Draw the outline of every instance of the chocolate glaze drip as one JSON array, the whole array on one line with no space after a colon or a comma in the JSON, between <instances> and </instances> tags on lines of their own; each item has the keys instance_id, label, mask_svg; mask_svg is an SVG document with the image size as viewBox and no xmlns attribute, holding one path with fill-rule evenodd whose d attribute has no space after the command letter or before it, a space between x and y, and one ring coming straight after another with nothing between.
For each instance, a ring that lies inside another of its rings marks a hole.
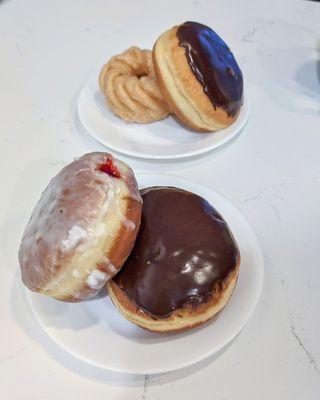
<instances>
[{"instance_id":1,"label":"chocolate glaze drip","mask_svg":"<svg viewBox=\"0 0 320 400\"><path fill-rule=\"evenodd\" d=\"M243 100L243 80L241 71L231 51L224 41L210 28L204 25L194 22L186 22L178 27L177 34L179 41L179 45L185 48L188 62L198 81L202 84L204 91L210 99L215 109L219 107L223 108L229 116L235 116L241 105Z\"/></svg>"},{"instance_id":2,"label":"chocolate glaze drip","mask_svg":"<svg viewBox=\"0 0 320 400\"><path fill-rule=\"evenodd\" d=\"M195 307L210 300L214 286L225 279L235 268L239 259L239 251L234 239L225 221L207 201L196 195L180 189L169 187L153 187L142 191L143 205L141 227L134 248L122 269L114 279L118 285L138 307L156 318L166 317L172 313L175 309L186 306Z\"/></svg>"}]
</instances>

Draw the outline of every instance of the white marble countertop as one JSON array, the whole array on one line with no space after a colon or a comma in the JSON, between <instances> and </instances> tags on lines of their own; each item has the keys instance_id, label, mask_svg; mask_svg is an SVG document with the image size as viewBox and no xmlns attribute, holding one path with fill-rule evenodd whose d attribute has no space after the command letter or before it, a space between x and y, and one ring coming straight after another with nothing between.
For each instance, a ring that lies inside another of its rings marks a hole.
<instances>
[{"instance_id":1,"label":"white marble countertop","mask_svg":"<svg viewBox=\"0 0 320 400\"><path fill-rule=\"evenodd\" d=\"M1 181L0 212L0 397L5 400L72 399L209 399L225 400L258 399L320 399L320 289L319 239L320 235L320 3L305 1L281 1L195 0L127 1L79 0L33 1L5 0L0 3L0 93L1 149L0 166ZM91 367L73 358L50 343L35 321L26 303L21 286L17 257L17 251L22 232L32 208L51 177L65 164L81 154L101 148L84 133L75 121L75 103L79 90L91 72L113 54L134 44L150 48L158 34L174 24L191 19L201 21L215 28L231 46L244 72L252 105L250 120L241 135L230 145L217 152L188 161L155 163L120 157L131 164L137 171L164 171L191 178L214 188L237 206L255 230L263 250L265 263L265 279L261 299L248 324L232 345L220 355L183 370L158 376L133 376L111 373Z\"/></svg>"}]
</instances>

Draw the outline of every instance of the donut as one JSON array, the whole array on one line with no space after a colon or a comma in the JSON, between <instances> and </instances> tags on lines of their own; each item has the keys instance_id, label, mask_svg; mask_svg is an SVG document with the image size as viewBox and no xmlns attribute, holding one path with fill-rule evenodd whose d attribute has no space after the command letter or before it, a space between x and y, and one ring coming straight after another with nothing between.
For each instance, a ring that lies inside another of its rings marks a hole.
<instances>
[{"instance_id":1,"label":"donut","mask_svg":"<svg viewBox=\"0 0 320 400\"><path fill-rule=\"evenodd\" d=\"M19 259L23 283L30 289L63 301L76 302L95 296L111 277L115 275L126 259L132 248L140 225L142 201L133 172L126 164L114 158L111 154L100 152L86 154L65 167L51 180L33 211L23 235L19 251Z\"/></svg>"},{"instance_id":2,"label":"donut","mask_svg":"<svg viewBox=\"0 0 320 400\"><path fill-rule=\"evenodd\" d=\"M100 90L105 97L105 101L113 113L129 123L135 122L140 123L147 123L163 119L168 116L169 112L168 107L163 98L162 94L156 81L153 68L151 51L147 50L142 50L136 47L132 47L121 54L113 57L104 66L100 72L99 81Z\"/></svg>"},{"instance_id":3,"label":"donut","mask_svg":"<svg viewBox=\"0 0 320 400\"><path fill-rule=\"evenodd\" d=\"M133 250L119 273L107 283L108 292L113 302L122 315L131 322L145 329L156 332L172 332L186 330L202 324L210 319L224 307L233 292L237 279L240 261L239 249L227 224L219 213L205 200L199 196L184 190L171 187L153 187L142 190L143 207L141 225Z\"/></svg>"},{"instance_id":4,"label":"donut","mask_svg":"<svg viewBox=\"0 0 320 400\"><path fill-rule=\"evenodd\" d=\"M243 100L243 80L241 71L234 57L226 43L209 27L196 22L186 22L167 31L160 36L153 47L153 60L157 81L171 112L190 128L200 132L208 132L220 130L232 124L238 116Z\"/></svg>"}]
</instances>

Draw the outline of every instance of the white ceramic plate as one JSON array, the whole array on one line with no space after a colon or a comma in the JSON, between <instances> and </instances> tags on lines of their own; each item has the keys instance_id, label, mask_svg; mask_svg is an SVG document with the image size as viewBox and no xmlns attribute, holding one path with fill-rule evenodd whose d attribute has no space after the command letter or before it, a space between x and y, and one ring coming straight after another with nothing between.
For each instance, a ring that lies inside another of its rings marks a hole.
<instances>
[{"instance_id":1,"label":"white ceramic plate","mask_svg":"<svg viewBox=\"0 0 320 400\"><path fill-rule=\"evenodd\" d=\"M148 124L128 124L123 121L112 113L105 104L103 96L99 91L97 75L95 73L88 81L81 91L77 103L79 119L84 127L98 142L111 149L124 154L140 158L155 159L173 159L184 158L199 155L222 146L239 134L247 121L249 113L248 102L246 98L238 118L230 127L215 133L201 134L192 132L181 125L171 116L161 121Z\"/></svg>"},{"instance_id":2,"label":"white ceramic plate","mask_svg":"<svg viewBox=\"0 0 320 400\"><path fill-rule=\"evenodd\" d=\"M126 321L117 311L108 297L102 297L87 301L73 304L65 303L28 291L28 299L35 316L44 330L56 344L79 359L95 366L110 370L130 373L143 374L163 373L191 365L219 351L225 346L241 331L254 309L260 294L263 280L263 258L258 242L252 230L239 211L220 195L211 189L176 176L155 174L137 174L140 187L163 185L180 187L198 194L209 201L226 219L235 237L241 251L241 261L239 278L233 294L226 306L216 318L200 327L181 334L157 334L146 331Z\"/></svg>"}]
</instances>

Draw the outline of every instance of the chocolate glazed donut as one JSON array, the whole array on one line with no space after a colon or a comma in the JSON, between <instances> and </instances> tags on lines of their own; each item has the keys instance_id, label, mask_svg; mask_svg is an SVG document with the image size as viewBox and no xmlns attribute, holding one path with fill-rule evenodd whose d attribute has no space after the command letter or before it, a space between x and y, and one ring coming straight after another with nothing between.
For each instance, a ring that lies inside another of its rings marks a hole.
<instances>
[{"instance_id":1,"label":"chocolate glazed donut","mask_svg":"<svg viewBox=\"0 0 320 400\"><path fill-rule=\"evenodd\" d=\"M196 22L186 22L169 30L159 37L153 49L153 59L156 76L159 86L170 109L179 119L189 127L200 132L210 132L225 128L233 123L238 117L243 100L243 79L241 71L230 49L224 41L209 27Z\"/></svg>"},{"instance_id":2,"label":"chocolate glazed donut","mask_svg":"<svg viewBox=\"0 0 320 400\"><path fill-rule=\"evenodd\" d=\"M179 41L179 45L185 48L188 62L194 74L203 87L204 92L209 96L214 108L221 107L227 112L228 116L235 116L241 105L243 100L243 82L242 73L231 51L224 41L210 28L199 23L193 22L186 22L178 27L177 34Z\"/></svg>"},{"instance_id":3,"label":"chocolate glazed donut","mask_svg":"<svg viewBox=\"0 0 320 400\"><path fill-rule=\"evenodd\" d=\"M205 322L222 309L231 295L237 279L240 258L239 249L226 223L218 212L203 198L187 191L169 187L154 187L141 191L144 204L142 214L141 227L133 250L120 272L107 284L112 299L122 314L131 321L149 330L165 332L187 329Z\"/></svg>"}]
</instances>

